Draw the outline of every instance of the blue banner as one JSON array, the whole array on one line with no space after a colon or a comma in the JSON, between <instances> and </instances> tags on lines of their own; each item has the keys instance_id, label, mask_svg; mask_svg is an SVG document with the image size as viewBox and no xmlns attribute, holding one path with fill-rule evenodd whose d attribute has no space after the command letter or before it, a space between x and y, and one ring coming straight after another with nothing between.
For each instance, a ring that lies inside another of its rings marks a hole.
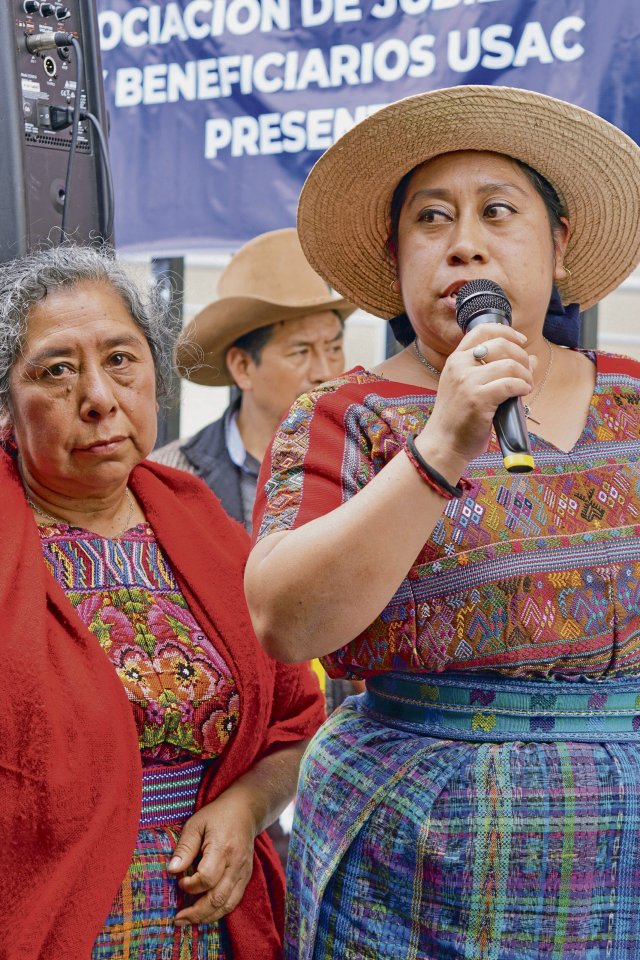
<instances>
[{"instance_id":1,"label":"blue banner","mask_svg":"<svg viewBox=\"0 0 640 960\"><path fill-rule=\"evenodd\" d=\"M198 249L233 250L257 233L294 224L297 197L308 170L324 150L347 129L384 104L425 90L467 83L500 84L532 89L572 101L605 117L640 142L640 0L340 0L97 0L107 106L111 119L110 147L116 194L116 236L119 248L177 255Z\"/></svg>"}]
</instances>

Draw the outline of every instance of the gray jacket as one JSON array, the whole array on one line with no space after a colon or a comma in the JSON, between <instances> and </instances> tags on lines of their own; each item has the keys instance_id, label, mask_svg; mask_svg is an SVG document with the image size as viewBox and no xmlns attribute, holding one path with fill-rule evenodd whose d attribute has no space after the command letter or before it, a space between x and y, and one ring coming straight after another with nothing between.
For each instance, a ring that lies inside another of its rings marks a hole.
<instances>
[{"instance_id":1,"label":"gray jacket","mask_svg":"<svg viewBox=\"0 0 640 960\"><path fill-rule=\"evenodd\" d=\"M193 436L185 440L176 440L152 452L148 459L170 466L186 470L200 477L216 495L227 513L244 524L243 505L241 487L241 470L230 458L226 443L226 418L235 411L235 404L228 408L220 419L206 426Z\"/></svg>"}]
</instances>

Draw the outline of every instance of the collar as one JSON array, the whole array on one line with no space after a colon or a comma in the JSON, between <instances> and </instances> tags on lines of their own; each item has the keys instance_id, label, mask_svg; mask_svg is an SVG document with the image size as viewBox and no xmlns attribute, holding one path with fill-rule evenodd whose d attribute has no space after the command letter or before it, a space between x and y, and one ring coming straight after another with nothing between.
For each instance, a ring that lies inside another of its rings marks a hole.
<instances>
[{"instance_id":1,"label":"collar","mask_svg":"<svg viewBox=\"0 0 640 960\"><path fill-rule=\"evenodd\" d=\"M257 459L247 452L238 427L237 420L240 405L227 409L224 421L226 447L230 458L234 465L247 474L258 476L260 464Z\"/></svg>"},{"instance_id":2,"label":"collar","mask_svg":"<svg viewBox=\"0 0 640 960\"><path fill-rule=\"evenodd\" d=\"M247 452L245 447L237 424L238 410L230 408L227 412L224 423L225 431L225 442L228 453L234 465L240 468L244 468Z\"/></svg>"}]
</instances>

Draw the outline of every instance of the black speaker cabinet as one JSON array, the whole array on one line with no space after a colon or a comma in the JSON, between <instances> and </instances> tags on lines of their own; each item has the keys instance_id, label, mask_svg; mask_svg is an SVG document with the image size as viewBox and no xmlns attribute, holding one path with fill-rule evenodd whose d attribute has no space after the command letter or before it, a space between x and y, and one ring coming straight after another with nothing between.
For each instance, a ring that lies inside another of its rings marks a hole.
<instances>
[{"instance_id":1,"label":"black speaker cabinet","mask_svg":"<svg viewBox=\"0 0 640 960\"><path fill-rule=\"evenodd\" d=\"M77 65L73 46L49 49L33 54L27 49L26 36L45 36L53 31L64 31L73 35L81 45L84 62L84 80L80 94L81 107L96 116L106 134L106 128L97 18L94 0L65 0L59 3L41 0L0 0L0 263L42 246L60 241L66 176L71 140L71 127L57 131L51 127L51 107L73 107L77 94ZM79 242L102 243L108 215L106 183L98 139L89 121L81 121L73 164L66 224L67 235Z\"/></svg>"}]
</instances>

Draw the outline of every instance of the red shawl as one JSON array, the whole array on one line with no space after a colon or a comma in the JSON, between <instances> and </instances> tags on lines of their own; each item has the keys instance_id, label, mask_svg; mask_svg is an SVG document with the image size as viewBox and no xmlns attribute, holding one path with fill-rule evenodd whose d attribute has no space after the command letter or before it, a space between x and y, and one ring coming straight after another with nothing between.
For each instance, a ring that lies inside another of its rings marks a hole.
<instances>
[{"instance_id":1,"label":"red shawl","mask_svg":"<svg viewBox=\"0 0 640 960\"><path fill-rule=\"evenodd\" d=\"M128 867L136 839L141 801L141 764L133 715L124 688L94 636L88 631L43 563L39 536L14 465L6 454L0 453L0 600L2 612L2 697L0 713L0 816L2 895L0 903L0 960L86 960ZM133 471L130 484L171 563L191 610L232 668L241 698L240 723L217 771L201 788L199 803L211 801L261 757L276 748L311 736L323 718L323 709L316 679L306 667L276 664L260 649L251 629L242 588L242 576L249 545L245 531L228 517L203 483L184 473L146 462ZM253 875L242 902L226 920L234 956L245 960L274 960L281 955L284 877L268 837L261 835L256 842Z\"/></svg>"}]
</instances>

